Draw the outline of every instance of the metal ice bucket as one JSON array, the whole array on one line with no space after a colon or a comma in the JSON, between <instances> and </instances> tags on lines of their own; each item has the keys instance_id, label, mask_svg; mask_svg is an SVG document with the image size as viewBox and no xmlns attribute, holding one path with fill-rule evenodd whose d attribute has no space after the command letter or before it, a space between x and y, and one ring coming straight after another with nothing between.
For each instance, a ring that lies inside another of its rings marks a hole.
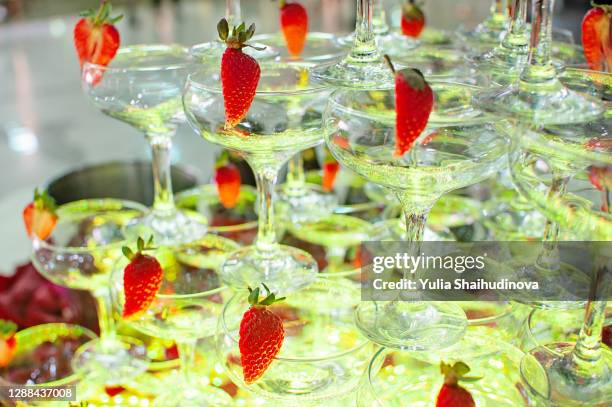
<instances>
[{"instance_id":1,"label":"metal ice bucket","mask_svg":"<svg viewBox=\"0 0 612 407\"><path fill-rule=\"evenodd\" d=\"M100 198L111 198L131 200L150 206L153 200L153 184L151 163L147 161L135 161L131 162L116 161L107 163L84 167L70 172L49 182L47 189L50 195L55 198L58 204L63 204L81 199ZM171 172L173 189L175 193L192 188L198 184L198 180L194 173L184 166L173 166Z\"/></svg>"}]
</instances>

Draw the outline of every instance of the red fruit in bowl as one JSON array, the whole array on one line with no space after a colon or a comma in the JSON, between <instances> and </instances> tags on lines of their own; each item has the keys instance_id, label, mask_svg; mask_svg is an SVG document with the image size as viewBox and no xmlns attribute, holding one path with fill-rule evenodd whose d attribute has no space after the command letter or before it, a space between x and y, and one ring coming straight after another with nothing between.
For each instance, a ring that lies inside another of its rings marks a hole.
<instances>
[{"instance_id":1,"label":"red fruit in bowl","mask_svg":"<svg viewBox=\"0 0 612 407\"><path fill-rule=\"evenodd\" d=\"M472 381L479 380L479 378L465 376L470 370L469 366L462 362L457 362L453 365L446 364L445 362L441 362L440 368L441 372L444 376L444 382L437 396L436 403L436 407L475 407L475 403L473 397L469 392L458 384L460 380L467 381Z\"/></svg>"},{"instance_id":2,"label":"red fruit in bowl","mask_svg":"<svg viewBox=\"0 0 612 407\"><path fill-rule=\"evenodd\" d=\"M56 225L58 217L57 218L56 210L57 206L54 199L44 191L40 192L37 188L34 193L34 200L24 208L22 215L27 234L31 237L35 236L42 240L46 240L52 233Z\"/></svg>"},{"instance_id":3,"label":"red fruit in bowl","mask_svg":"<svg viewBox=\"0 0 612 407\"><path fill-rule=\"evenodd\" d=\"M411 148L414 142L421 134L426 127L433 108L434 99L432 90L422 74L419 70L411 68L406 68L396 72L389 57L385 54L385 58L395 76L395 85L396 137L395 135L396 146L394 154L395 157L400 157Z\"/></svg>"},{"instance_id":4,"label":"red fruit in bowl","mask_svg":"<svg viewBox=\"0 0 612 407\"><path fill-rule=\"evenodd\" d=\"M230 162L228 153L224 150L216 161L214 178L219 196L220 201L225 208L231 208L235 207L239 197L240 192L241 178L239 169L234 164Z\"/></svg>"},{"instance_id":5,"label":"red fruit in bowl","mask_svg":"<svg viewBox=\"0 0 612 407\"><path fill-rule=\"evenodd\" d=\"M612 348L612 325L607 325L603 327L602 332L602 342L607 346Z\"/></svg>"},{"instance_id":6,"label":"red fruit in bowl","mask_svg":"<svg viewBox=\"0 0 612 407\"><path fill-rule=\"evenodd\" d=\"M250 308L244 313L240 324L239 335L239 346L245 384L251 384L260 378L268 368L280 350L284 339L284 330L282 318L273 312L267 307L285 298L276 298L275 294L270 292L267 286L263 285L266 292L265 298L259 299L260 288L249 289L250 294L248 298Z\"/></svg>"},{"instance_id":7,"label":"red fruit in bowl","mask_svg":"<svg viewBox=\"0 0 612 407\"><path fill-rule=\"evenodd\" d=\"M118 50L120 43L120 35L114 24L118 22L123 16L110 17L112 7L109 1L103 1L98 9L90 9L82 13L81 16L74 28L73 36L75 46L81 67L86 62L104 66L108 65Z\"/></svg>"},{"instance_id":8,"label":"red fruit in bowl","mask_svg":"<svg viewBox=\"0 0 612 407\"><path fill-rule=\"evenodd\" d=\"M137 252L133 253L127 246L123 248L124 255L130 259L130 263L125 267L123 276L125 301L122 314L123 318L129 318L137 316L148 308L153 301L160 288L163 275L163 271L160 264L155 257L144 254L145 250L151 250L152 239L145 245L143 238L138 238L137 245Z\"/></svg>"},{"instance_id":9,"label":"red fruit in bowl","mask_svg":"<svg viewBox=\"0 0 612 407\"><path fill-rule=\"evenodd\" d=\"M246 30L244 22L230 31L227 20L221 19L217 26L220 39L226 43L227 47L222 57L221 66L221 78L225 112L225 128L230 129L236 126L246 115L253 101L259 81L261 72L258 62L252 57L242 52L242 48L249 45L245 43L252 37L255 31L254 23Z\"/></svg>"},{"instance_id":10,"label":"red fruit in bowl","mask_svg":"<svg viewBox=\"0 0 612 407\"><path fill-rule=\"evenodd\" d=\"M419 5L416 4L414 0L410 0L402 6L401 29L404 35L415 38L419 37L425 25L425 16Z\"/></svg>"},{"instance_id":11,"label":"red fruit in bowl","mask_svg":"<svg viewBox=\"0 0 612 407\"><path fill-rule=\"evenodd\" d=\"M590 68L594 70L603 71L610 71L612 68L612 39L610 22L612 15L612 11L610 6L604 5L598 6L596 5L585 14L583 19L581 28L582 32L582 41L585 57Z\"/></svg>"},{"instance_id":12,"label":"red fruit in bowl","mask_svg":"<svg viewBox=\"0 0 612 407\"><path fill-rule=\"evenodd\" d=\"M594 187L599 190L602 191L606 189L612 189L612 167L604 166L590 166L588 170L588 174L589 180Z\"/></svg>"},{"instance_id":13,"label":"red fruit in bowl","mask_svg":"<svg viewBox=\"0 0 612 407\"><path fill-rule=\"evenodd\" d=\"M333 190L334 183L338 172L340 168L339 164L334 158L326 148L326 152L325 159L323 165L323 170L322 187L324 191L329 192Z\"/></svg>"},{"instance_id":14,"label":"red fruit in bowl","mask_svg":"<svg viewBox=\"0 0 612 407\"><path fill-rule=\"evenodd\" d=\"M17 325L13 322L4 320L0 320L0 367L4 367L8 366L12 359L14 355L15 349L17 344L14 336L17 330Z\"/></svg>"},{"instance_id":15,"label":"red fruit in bowl","mask_svg":"<svg viewBox=\"0 0 612 407\"><path fill-rule=\"evenodd\" d=\"M304 47L308 30L308 17L306 9L299 2L294 2L288 3L284 0L280 0L280 25L287 47L288 52L291 56L296 57L300 56Z\"/></svg>"}]
</instances>

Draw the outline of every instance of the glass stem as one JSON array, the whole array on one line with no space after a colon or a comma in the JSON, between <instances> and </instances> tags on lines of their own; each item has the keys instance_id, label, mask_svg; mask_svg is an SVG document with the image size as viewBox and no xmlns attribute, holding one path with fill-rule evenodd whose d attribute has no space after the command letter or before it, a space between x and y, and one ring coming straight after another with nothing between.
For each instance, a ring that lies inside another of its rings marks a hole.
<instances>
[{"instance_id":1,"label":"glass stem","mask_svg":"<svg viewBox=\"0 0 612 407\"><path fill-rule=\"evenodd\" d=\"M298 153L291 158L288 165L287 184L290 190L295 191L303 191L305 183L305 178L302 153Z\"/></svg>"},{"instance_id":2,"label":"glass stem","mask_svg":"<svg viewBox=\"0 0 612 407\"><path fill-rule=\"evenodd\" d=\"M527 54L529 42L527 36L527 0L511 0L510 13L511 18L509 28L507 33L502 40L501 45L503 49L511 50L517 53Z\"/></svg>"},{"instance_id":3,"label":"glass stem","mask_svg":"<svg viewBox=\"0 0 612 407\"><path fill-rule=\"evenodd\" d=\"M389 25L387 24L385 7L384 4L384 0L375 0L374 8L372 14L372 28L375 35L386 35L389 31Z\"/></svg>"},{"instance_id":4,"label":"glass stem","mask_svg":"<svg viewBox=\"0 0 612 407\"><path fill-rule=\"evenodd\" d=\"M171 160L172 134L148 134L147 138L150 144L152 153L152 162L154 185L154 194L153 211L158 215L163 216L167 216L175 211L174 199L173 195L171 177Z\"/></svg>"},{"instance_id":5,"label":"glass stem","mask_svg":"<svg viewBox=\"0 0 612 407\"><path fill-rule=\"evenodd\" d=\"M181 339L176 340L176 343L180 360L180 370L187 388L193 388L195 383L195 370L196 366L195 362L196 346L196 339Z\"/></svg>"},{"instance_id":6,"label":"glass stem","mask_svg":"<svg viewBox=\"0 0 612 407\"><path fill-rule=\"evenodd\" d=\"M537 260L537 264L542 267L549 270L558 270L560 266L559 261L557 241L558 240L559 230L558 223L547 219L544 230L542 241L542 249ZM547 198L549 200L557 200L561 198L565 195L570 178L569 176L554 175L548 191Z\"/></svg>"},{"instance_id":7,"label":"glass stem","mask_svg":"<svg viewBox=\"0 0 612 407\"><path fill-rule=\"evenodd\" d=\"M347 62L358 63L368 63L380 60L380 55L377 48L372 24L373 14L373 0L357 0L357 17L354 44L347 58Z\"/></svg>"},{"instance_id":8,"label":"glass stem","mask_svg":"<svg viewBox=\"0 0 612 407\"><path fill-rule=\"evenodd\" d=\"M102 342L114 339L116 335L115 325L112 313L112 303L110 291L109 287L101 287L101 288L92 293L95 299L96 303L99 326L100 334L100 338Z\"/></svg>"},{"instance_id":9,"label":"glass stem","mask_svg":"<svg viewBox=\"0 0 612 407\"><path fill-rule=\"evenodd\" d=\"M493 0L489 17L485 20L484 24L487 28L495 30L503 30L507 22L508 14L507 0Z\"/></svg>"},{"instance_id":10,"label":"glass stem","mask_svg":"<svg viewBox=\"0 0 612 407\"><path fill-rule=\"evenodd\" d=\"M556 74L556 70L552 62L551 54L552 34L552 16L554 5L554 0L532 0L532 21L528 60L527 64L521 74L521 80L520 84L523 86L528 85L553 86L557 85Z\"/></svg>"},{"instance_id":11,"label":"glass stem","mask_svg":"<svg viewBox=\"0 0 612 407\"><path fill-rule=\"evenodd\" d=\"M226 0L225 18L228 22L230 27L234 25L240 24L242 22L241 7L240 0Z\"/></svg>"},{"instance_id":12,"label":"glass stem","mask_svg":"<svg viewBox=\"0 0 612 407\"><path fill-rule=\"evenodd\" d=\"M275 162L271 161L267 156L262 163L257 158L249 157L247 159L255 175L258 193L258 233L256 243L257 248L261 251L270 251L277 245L276 238L276 233L274 221L274 202L273 197L279 169L284 160L279 159Z\"/></svg>"}]
</instances>

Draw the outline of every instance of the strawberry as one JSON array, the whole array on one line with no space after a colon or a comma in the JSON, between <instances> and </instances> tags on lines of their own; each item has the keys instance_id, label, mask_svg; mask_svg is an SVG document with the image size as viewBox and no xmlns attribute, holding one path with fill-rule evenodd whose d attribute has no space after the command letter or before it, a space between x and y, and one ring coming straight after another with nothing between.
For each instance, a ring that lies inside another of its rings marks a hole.
<instances>
[{"instance_id":1,"label":"strawberry","mask_svg":"<svg viewBox=\"0 0 612 407\"><path fill-rule=\"evenodd\" d=\"M420 135L427 125L433 106L433 92L429 85L420 71L412 68L406 68L399 71L396 71L389 57L385 54L385 59L389 66L395 76L396 130L396 146L394 154L395 157L400 157L411 148L413 143Z\"/></svg>"},{"instance_id":2,"label":"strawberry","mask_svg":"<svg viewBox=\"0 0 612 407\"><path fill-rule=\"evenodd\" d=\"M474 400L469 392L458 384L459 380L468 381L473 381L481 379L479 378L465 376L470 370L469 366L462 362L457 362L452 366L441 361L440 369L444 377L444 382L437 396L436 407L475 407L475 403Z\"/></svg>"},{"instance_id":3,"label":"strawberry","mask_svg":"<svg viewBox=\"0 0 612 407\"><path fill-rule=\"evenodd\" d=\"M14 355L16 344L15 334L17 330L17 325L11 321L4 320L0 320L0 367L6 367L11 361Z\"/></svg>"},{"instance_id":4,"label":"strawberry","mask_svg":"<svg viewBox=\"0 0 612 407\"><path fill-rule=\"evenodd\" d=\"M75 26L73 34L74 38L74 43L78 56L81 68L85 62L88 62L104 66L108 65L118 50L120 43L120 37L118 32L113 24L119 21L123 16L110 17L112 6L108 1L104 0L98 9L90 9L81 13L81 17Z\"/></svg>"},{"instance_id":5,"label":"strawberry","mask_svg":"<svg viewBox=\"0 0 612 407\"><path fill-rule=\"evenodd\" d=\"M106 385L104 388L104 389L106 393L109 397L113 397L122 392L126 389L125 388L121 386L112 386Z\"/></svg>"},{"instance_id":6,"label":"strawberry","mask_svg":"<svg viewBox=\"0 0 612 407\"><path fill-rule=\"evenodd\" d=\"M401 29L403 34L410 37L417 38L421 33L425 25L425 17L423 12L420 7L416 4L414 0L410 0L402 6Z\"/></svg>"},{"instance_id":7,"label":"strawberry","mask_svg":"<svg viewBox=\"0 0 612 407\"><path fill-rule=\"evenodd\" d=\"M142 238L138 238L137 243L137 252L133 253L131 249L127 247L123 247L123 253L131 262L124 268L124 288L125 302L122 314L123 318L130 318L138 315L147 309L153 301L160 288L162 279L163 273L160 263L154 257L143 254L144 251L151 250L152 236L146 244Z\"/></svg>"},{"instance_id":8,"label":"strawberry","mask_svg":"<svg viewBox=\"0 0 612 407\"><path fill-rule=\"evenodd\" d=\"M215 168L215 173L214 177L220 201L225 208L233 208L237 203L240 191L241 179L239 170L234 164L230 162L228 153L224 150L216 161Z\"/></svg>"},{"instance_id":9,"label":"strawberry","mask_svg":"<svg viewBox=\"0 0 612 407\"><path fill-rule=\"evenodd\" d=\"M260 292L259 288L249 289L249 295L248 299L250 307L243 315L240 325L239 336L239 347L241 355L241 363L246 384L251 384L262 376L279 352L284 340L284 329L282 319L266 307L284 299L285 298L276 298L274 293L271 293L267 286L263 284L266 294L264 299L260 300L259 296Z\"/></svg>"},{"instance_id":10,"label":"strawberry","mask_svg":"<svg viewBox=\"0 0 612 407\"><path fill-rule=\"evenodd\" d=\"M594 70L604 71L612 69L612 40L610 20L612 15L612 9L608 6L604 5L600 6L596 5L585 14L582 23L582 41L585 57L590 68Z\"/></svg>"},{"instance_id":11,"label":"strawberry","mask_svg":"<svg viewBox=\"0 0 612 407\"><path fill-rule=\"evenodd\" d=\"M308 30L308 17L306 9L301 4L297 2L288 3L284 0L280 0L280 25L287 47L288 53L294 57L299 57L304 47Z\"/></svg>"},{"instance_id":12,"label":"strawberry","mask_svg":"<svg viewBox=\"0 0 612 407\"><path fill-rule=\"evenodd\" d=\"M249 45L245 42L252 37L255 31L255 27L253 23L246 31L244 23L234 27L230 36L228 23L226 19L221 19L217 26L220 39L226 43L227 47L222 57L221 66L221 77L225 110L225 129L230 129L236 126L246 115L254 99L261 72L259 65L254 58L242 52L242 48Z\"/></svg>"},{"instance_id":13,"label":"strawberry","mask_svg":"<svg viewBox=\"0 0 612 407\"><path fill-rule=\"evenodd\" d=\"M323 190L328 192L332 191L335 179L339 170L339 164L327 150L325 160L323 166L323 175L322 184Z\"/></svg>"},{"instance_id":14,"label":"strawberry","mask_svg":"<svg viewBox=\"0 0 612 407\"><path fill-rule=\"evenodd\" d=\"M594 166L590 166L588 170L588 174L589 180L594 187L599 190L602 191L606 189L612 189L612 167L605 166L605 167Z\"/></svg>"},{"instance_id":15,"label":"strawberry","mask_svg":"<svg viewBox=\"0 0 612 407\"><path fill-rule=\"evenodd\" d=\"M22 215L27 233L29 237L35 236L42 240L46 240L51 234L56 226L58 217L56 213L57 206L55 200L44 191L40 192L37 188L34 192L34 200L24 208Z\"/></svg>"},{"instance_id":16,"label":"strawberry","mask_svg":"<svg viewBox=\"0 0 612 407\"><path fill-rule=\"evenodd\" d=\"M607 325L603 327L602 332L602 343L606 345L607 346L612 348L612 325Z\"/></svg>"}]
</instances>

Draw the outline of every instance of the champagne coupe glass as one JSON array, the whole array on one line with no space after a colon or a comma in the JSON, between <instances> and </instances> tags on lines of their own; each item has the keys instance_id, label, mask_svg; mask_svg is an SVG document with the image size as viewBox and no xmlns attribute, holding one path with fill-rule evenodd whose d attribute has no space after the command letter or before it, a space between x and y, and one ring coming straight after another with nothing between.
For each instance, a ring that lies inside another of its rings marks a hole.
<instances>
[{"instance_id":1,"label":"champagne coupe glass","mask_svg":"<svg viewBox=\"0 0 612 407\"><path fill-rule=\"evenodd\" d=\"M337 87L360 88L393 87L393 77L384 62L377 45L373 25L372 17L374 5L374 0L357 0L357 12L355 36L352 48L347 56L339 62L315 67L312 71L313 76L325 82L331 86Z\"/></svg>"},{"instance_id":2,"label":"champagne coupe glass","mask_svg":"<svg viewBox=\"0 0 612 407\"><path fill-rule=\"evenodd\" d=\"M196 213L177 210L174 203L170 173L172 140L179 124L184 120L181 99L181 94L189 68L192 62L186 49L177 45L141 45L121 48L108 67L88 63L84 65L82 79L84 91L91 102L105 114L124 122L143 132L151 147L154 184L154 200L152 209L142 217L127 225L126 235L130 237L154 235L157 244L165 244L173 242L188 242L206 234L207 220Z\"/></svg>"},{"instance_id":3,"label":"champagne coupe glass","mask_svg":"<svg viewBox=\"0 0 612 407\"><path fill-rule=\"evenodd\" d=\"M162 246L146 254L154 256L162 266L163 274L161 286L150 306L141 314L129 319L130 326L148 335L174 341L177 345L181 364L180 369L181 377L178 383L172 383L154 400L153 407L187 406L234 406L233 401L227 393L210 385L194 374L197 368L196 353L196 342L200 339L214 336L218 318L226 301L230 296L230 290L222 285L216 272L228 253L237 247L236 243L224 238L209 234L203 238L185 245L168 247ZM111 285L114 304L118 312L122 312L125 301L123 282L126 260L122 259L115 265Z\"/></svg>"},{"instance_id":4,"label":"champagne coupe glass","mask_svg":"<svg viewBox=\"0 0 612 407\"><path fill-rule=\"evenodd\" d=\"M357 400L357 407L432 406L436 404L436 397L444 382L444 378L440 371L440 362L451 363L462 361L470 367L470 376L480 377L479 380L460 383L472 396L477 407L513 407L529 405L516 385L520 383L519 365L523 354L517 347L498 339L492 340L490 336L468 331L462 340L449 348L426 355L421 352L410 352L380 348L371 360L358 391Z\"/></svg>"},{"instance_id":5,"label":"champagne coupe glass","mask_svg":"<svg viewBox=\"0 0 612 407\"><path fill-rule=\"evenodd\" d=\"M224 41L216 40L198 44L192 46L189 50L190 55L198 62L206 64L218 64L221 60L221 58L227 47ZM267 44L261 44L254 39L250 43L254 47L247 47L243 48L243 52L250 55L258 60L270 60L276 58L279 54L276 48L272 47ZM225 15L229 27L238 26L242 21L241 0L226 0Z\"/></svg>"},{"instance_id":6,"label":"champagne coupe glass","mask_svg":"<svg viewBox=\"0 0 612 407\"><path fill-rule=\"evenodd\" d=\"M275 231L274 210L274 190L279 169L293 154L322 143L321 114L312 114L324 106L323 102L330 93L320 85L310 83L308 70L298 65L274 63L267 65L262 63L261 76L255 97L246 117L233 129L224 129L225 115L223 98L218 68L205 67L190 74L183 98L188 120L196 132L209 141L240 153L247 161L255 174L259 198L258 208L259 228L255 245L242 248L231 254L220 270L221 279L231 287L240 288L253 287L265 282L272 290L283 293L306 286L314 280L318 268L312 256L301 250L278 244Z\"/></svg>"},{"instance_id":7,"label":"champagne coupe glass","mask_svg":"<svg viewBox=\"0 0 612 407\"><path fill-rule=\"evenodd\" d=\"M592 247L596 250L612 238L612 220L609 207L610 167L612 163L608 131L610 124L609 117L600 120L581 124L577 126L549 126L538 129L527 129L520 138L516 137L517 151L510 155L510 167L513 180L520 193L532 202L555 225L570 229L578 238L594 241ZM596 259L597 273L592 279L582 327L575 343L565 341L545 344L532 349L521 364L521 373L527 388L538 403L545 405L583 406L604 404L610 400L612 393L612 354L601 349L602 332L608 295L610 256L604 247L595 255L589 253L585 255ZM557 178L555 172L564 165L571 165L576 169L572 180L564 185L565 193L551 195L548 191L556 189ZM590 201L588 205L575 206L572 202L578 198L568 199L571 195Z\"/></svg>"},{"instance_id":8,"label":"champagne coupe glass","mask_svg":"<svg viewBox=\"0 0 612 407\"><path fill-rule=\"evenodd\" d=\"M71 369L71 359L77 349L82 345L96 338L95 334L86 328L76 325L61 323L48 323L27 328L18 332L15 336L16 346L14 355L8 365L0 368L0 402L10 399L15 400L6 392L12 387L27 385L35 388L42 388L59 391L66 390L63 386L77 385L77 399L85 399L87 383L82 383L82 377ZM65 402L44 401L38 402L28 401L29 406L66 406Z\"/></svg>"},{"instance_id":9,"label":"champagne coupe glass","mask_svg":"<svg viewBox=\"0 0 612 407\"><path fill-rule=\"evenodd\" d=\"M145 207L136 203L111 199L77 201L60 206L57 212L59 220L50 238L44 241L34 238L32 242L32 261L37 270L44 276L54 283L71 288L87 290L92 294L96 301L100 330L100 338L90 341L76 352L72 364L75 371L87 375L89 380L95 380L105 383L118 383L145 370L148 363L143 345L133 338L119 337L116 333L110 298L109 278L114 262L122 256L121 247L126 244L121 228L131 220L143 215L146 211Z\"/></svg>"},{"instance_id":10,"label":"champagne coupe glass","mask_svg":"<svg viewBox=\"0 0 612 407\"><path fill-rule=\"evenodd\" d=\"M527 62L519 76L519 80L508 86L485 91L475 98L477 105L487 110L540 124L565 124L591 120L601 115L603 111L603 105L601 101L589 95L576 92L567 88L558 78L556 68L552 61L551 52L552 30L552 19L554 0L533 0L533 17L529 53Z\"/></svg>"},{"instance_id":11,"label":"champagne coupe glass","mask_svg":"<svg viewBox=\"0 0 612 407\"><path fill-rule=\"evenodd\" d=\"M509 126L507 122L494 120L471 107L470 101L477 88L467 85L431 82L434 93L434 108L427 128L408 153L399 158L394 158L395 138L395 90L338 90L331 95L324 118L325 135L328 147L339 162L368 180L392 189L401 203L405 217L407 238L417 253L430 208L444 193L482 181L500 170L506 162L507 139L501 135L498 126ZM356 316L357 325L369 339L384 346L420 350L449 346L459 340L465 331L466 317L461 307L454 303L401 301L382 302L369 301L360 303Z\"/></svg>"},{"instance_id":12,"label":"champagne coupe glass","mask_svg":"<svg viewBox=\"0 0 612 407\"><path fill-rule=\"evenodd\" d=\"M374 345L361 335L354 324L353 312L359 297L359 289L350 281L343 278L330 279L320 278L308 287L287 297L284 301L273 305L269 309L283 319L285 338L279 353L261 378L249 385L244 382L239 349L239 325L243 314L249 307L247 300L248 292L240 291L226 303L219 321L216 347L219 359L231 380L242 388L258 396L283 405L318 406L329 405L354 391L359 383L360 378L374 350Z\"/></svg>"}]
</instances>

